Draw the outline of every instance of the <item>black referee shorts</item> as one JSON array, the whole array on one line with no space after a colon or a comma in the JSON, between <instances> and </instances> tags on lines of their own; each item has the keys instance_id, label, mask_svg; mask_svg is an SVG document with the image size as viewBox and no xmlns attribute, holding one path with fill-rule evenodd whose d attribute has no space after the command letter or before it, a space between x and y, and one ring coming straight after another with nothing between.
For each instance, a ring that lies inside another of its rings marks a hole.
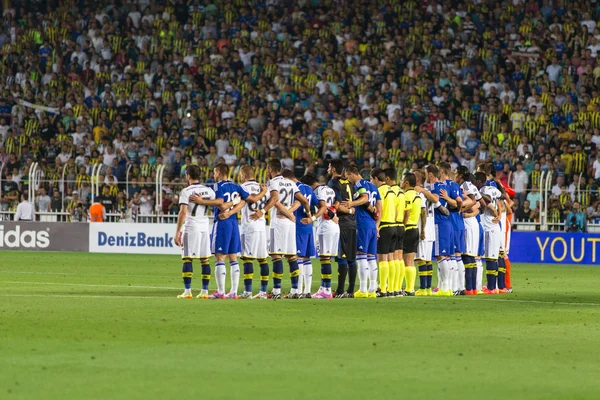
<instances>
[{"instance_id":1,"label":"black referee shorts","mask_svg":"<svg viewBox=\"0 0 600 400\"><path fill-rule=\"evenodd\" d=\"M395 228L397 229L396 238L396 245L395 250L403 250L404 246L403 245L405 238L405 227L402 225Z\"/></svg>"},{"instance_id":2,"label":"black referee shorts","mask_svg":"<svg viewBox=\"0 0 600 400\"><path fill-rule=\"evenodd\" d=\"M356 260L357 246L357 232L356 227L348 227L340 226L340 239L338 257L346 260L349 262L353 262Z\"/></svg>"},{"instance_id":3,"label":"black referee shorts","mask_svg":"<svg viewBox=\"0 0 600 400\"><path fill-rule=\"evenodd\" d=\"M393 253L396 249L397 231L396 226L386 226L384 225L380 227L379 233L379 237L377 243L377 254L386 254Z\"/></svg>"},{"instance_id":4,"label":"black referee shorts","mask_svg":"<svg viewBox=\"0 0 600 400\"><path fill-rule=\"evenodd\" d=\"M416 253L417 251L419 240L419 231L417 227L415 227L406 230L404 239L403 248L404 253Z\"/></svg>"}]
</instances>

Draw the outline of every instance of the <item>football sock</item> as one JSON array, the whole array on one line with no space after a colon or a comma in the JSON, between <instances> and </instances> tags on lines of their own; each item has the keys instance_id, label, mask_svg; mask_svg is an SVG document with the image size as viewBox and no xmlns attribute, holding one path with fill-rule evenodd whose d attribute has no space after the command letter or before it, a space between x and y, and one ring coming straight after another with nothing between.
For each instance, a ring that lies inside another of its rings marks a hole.
<instances>
[{"instance_id":1,"label":"football sock","mask_svg":"<svg viewBox=\"0 0 600 400\"><path fill-rule=\"evenodd\" d=\"M368 286L369 267L366 254L358 254L357 257L358 267L359 287L359 291L363 293L367 293Z\"/></svg>"},{"instance_id":2,"label":"football sock","mask_svg":"<svg viewBox=\"0 0 600 400\"><path fill-rule=\"evenodd\" d=\"M388 261L380 261L379 263L380 285L381 292L384 293L388 292L388 290L389 268Z\"/></svg>"},{"instance_id":3,"label":"football sock","mask_svg":"<svg viewBox=\"0 0 600 400\"><path fill-rule=\"evenodd\" d=\"M223 294L225 293L226 270L224 261L218 261L215 265L215 275L217 283L217 289L218 293Z\"/></svg>"},{"instance_id":4,"label":"football sock","mask_svg":"<svg viewBox=\"0 0 600 400\"><path fill-rule=\"evenodd\" d=\"M325 259L321 259L321 287L326 291L331 289L331 282L332 272L331 261L330 257Z\"/></svg>"},{"instance_id":5,"label":"football sock","mask_svg":"<svg viewBox=\"0 0 600 400\"><path fill-rule=\"evenodd\" d=\"M505 255L504 258L505 266L506 270L505 277L505 287L509 289L512 288L511 279L511 264L509 259L507 255Z\"/></svg>"},{"instance_id":6,"label":"football sock","mask_svg":"<svg viewBox=\"0 0 600 400\"><path fill-rule=\"evenodd\" d=\"M482 289L483 281L483 264L480 258L476 259L476 290L480 291Z\"/></svg>"},{"instance_id":7,"label":"football sock","mask_svg":"<svg viewBox=\"0 0 600 400\"><path fill-rule=\"evenodd\" d=\"M290 260L288 260L290 273L292 293L297 293L298 291L299 276L300 272L297 259L295 257Z\"/></svg>"},{"instance_id":8,"label":"football sock","mask_svg":"<svg viewBox=\"0 0 600 400\"><path fill-rule=\"evenodd\" d=\"M297 260L298 264L299 273L298 280L298 289L299 293L304 293L303 289L304 281L304 264L305 260L301 259Z\"/></svg>"},{"instance_id":9,"label":"football sock","mask_svg":"<svg viewBox=\"0 0 600 400\"><path fill-rule=\"evenodd\" d=\"M443 275L441 269L440 261L438 261L437 264L437 288L441 290L443 282Z\"/></svg>"},{"instance_id":10,"label":"football sock","mask_svg":"<svg viewBox=\"0 0 600 400\"><path fill-rule=\"evenodd\" d=\"M406 271L405 270L405 264L404 260L397 260L397 266L396 283L395 281L396 290L394 290L398 292L402 291L403 282L405 278Z\"/></svg>"},{"instance_id":11,"label":"football sock","mask_svg":"<svg viewBox=\"0 0 600 400\"><path fill-rule=\"evenodd\" d=\"M426 266L427 275L426 284L426 288L431 290L432 286L433 270L433 266L432 262L428 262Z\"/></svg>"},{"instance_id":12,"label":"football sock","mask_svg":"<svg viewBox=\"0 0 600 400\"><path fill-rule=\"evenodd\" d=\"M253 264L252 260L248 259L244 259L243 261L244 283L244 291L252 294L253 272L254 272L253 268Z\"/></svg>"},{"instance_id":13,"label":"football sock","mask_svg":"<svg viewBox=\"0 0 600 400\"><path fill-rule=\"evenodd\" d=\"M440 284L439 289L445 291L451 290L451 278L450 280L451 268L450 263L448 259L443 259L439 262Z\"/></svg>"},{"instance_id":14,"label":"football sock","mask_svg":"<svg viewBox=\"0 0 600 400\"><path fill-rule=\"evenodd\" d=\"M211 274L211 267L208 259L205 259L201 260L201 270L202 286L202 290L205 294L206 293L208 292Z\"/></svg>"},{"instance_id":15,"label":"football sock","mask_svg":"<svg viewBox=\"0 0 600 400\"><path fill-rule=\"evenodd\" d=\"M427 265L422 261L417 261L418 274L419 278L420 289L422 289L422 290L427 288Z\"/></svg>"},{"instance_id":16,"label":"football sock","mask_svg":"<svg viewBox=\"0 0 600 400\"><path fill-rule=\"evenodd\" d=\"M450 276L449 280L450 286L450 290L455 291L457 290L458 282L458 266L454 256L450 256L449 260L448 260L450 267Z\"/></svg>"},{"instance_id":17,"label":"football sock","mask_svg":"<svg viewBox=\"0 0 600 400\"><path fill-rule=\"evenodd\" d=\"M416 269L414 265L412 266L406 266L405 268L406 282L406 291L409 292L415 292Z\"/></svg>"},{"instance_id":18,"label":"football sock","mask_svg":"<svg viewBox=\"0 0 600 400\"><path fill-rule=\"evenodd\" d=\"M182 269L182 274L184 285L186 295L187 293L191 293L191 288L193 273L193 266L191 261L187 261L187 258L186 260L183 264Z\"/></svg>"},{"instance_id":19,"label":"football sock","mask_svg":"<svg viewBox=\"0 0 600 400\"><path fill-rule=\"evenodd\" d=\"M497 261L493 260L486 260L486 267L487 285L487 289L490 290L495 290L497 286L498 266L498 265Z\"/></svg>"},{"instance_id":20,"label":"football sock","mask_svg":"<svg viewBox=\"0 0 600 400\"><path fill-rule=\"evenodd\" d=\"M461 257L462 256L456 256L456 260L458 268L458 289L456 289L460 291L465 290L465 266Z\"/></svg>"},{"instance_id":21,"label":"football sock","mask_svg":"<svg viewBox=\"0 0 600 400\"><path fill-rule=\"evenodd\" d=\"M304 275L304 291L303 293L307 294L311 293L312 282L313 272L313 268L312 263L310 259L308 259L304 261L304 269L303 267Z\"/></svg>"},{"instance_id":22,"label":"football sock","mask_svg":"<svg viewBox=\"0 0 600 400\"><path fill-rule=\"evenodd\" d=\"M396 279L398 272L398 261L393 259L388 261L388 266L389 270L388 279L387 292L391 293L396 292Z\"/></svg>"},{"instance_id":23,"label":"football sock","mask_svg":"<svg viewBox=\"0 0 600 400\"><path fill-rule=\"evenodd\" d=\"M260 273L260 291L262 292L266 292L267 290L269 278L269 267L266 259L259 259Z\"/></svg>"},{"instance_id":24,"label":"football sock","mask_svg":"<svg viewBox=\"0 0 600 400\"><path fill-rule=\"evenodd\" d=\"M350 293L354 293L355 289L356 277L357 279L358 266L357 261L351 261L353 262L348 262L348 288L347 292ZM342 288L343 290L343 285Z\"/></svg>"},{"instance_id":25,"label":"football sock","mask_svg":"<svg viewBox=\"0 0 600 400\"><path fill-rule=\"evenodd\" d=\"M377 281L378 273L378 266L376 256L372 255L368 255L369 273L369 281L370 279L369 288L369 292L376 292L378 285Z\"/></svg>"},{"instance_id":26,"label":"football sock","mask_svg":"<svg viewBox=\"0 0 600 400\"><path fill-rule=\"evenodd\" d=\"M239 285L240 277L240 270L239 265L237 261L230 261L230 271L231 291L229 292L237 294Z\"/></svg>"},{"instance_id":27,"label":"football sock","mask_svg":"<svg viewBox=\"0 0 600 400\"><path fill-rule=\"evenodd\" d=\"M504 289L506 288L505 281L505 276L506 270L503 256L498 257L498 266L497 285L498 289Z\"/></svg>"},{"instance_id":28,"label":"football sock","mask_svg":"<svg viewBox=\"0 0 600 400\"><path fill-rule=\"evenodd\" d=\"M465 268L465 274L464 272L465 278L465 290L472 290L471 277L471 273L470 256L464 255L462 255L461 260Z\"/></svg>"},{"instance_id":29,"label":"football sock","mask_svg":"<svg viewBox=\"0 0 600 400\"><path fill-rule=\"evenodd\" d=\"M277 290L277 294L281 288L281 283L283 276L283 263L282 259L278 259L273 261L273 288Z\"/></svg>"},{"instance_id":30,"label":"football sock","mask_svg":"<svg viewBox=\"0 0 600 400\"><path fill-rule=\"evenodd\" d=\"M337 294L343 294L345 291L345 286L346 278L348 274L348 262L344 259L340 258L336 258L338 265L338 285L336 291Z\"/></svg>"}]
</instances>

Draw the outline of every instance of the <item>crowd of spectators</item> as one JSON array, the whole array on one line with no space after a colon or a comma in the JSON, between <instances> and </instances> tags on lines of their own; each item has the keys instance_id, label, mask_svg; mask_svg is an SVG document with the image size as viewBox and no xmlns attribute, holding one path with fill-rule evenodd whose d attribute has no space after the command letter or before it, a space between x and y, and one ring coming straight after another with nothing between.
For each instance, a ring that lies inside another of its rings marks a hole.
<instances>
[{"instance_id":1,"label":"crowd of spectators","mask_svg":"<svg viewBox=\"0 0 600 400\"><path fill-rule=\"evenodd\" d=\"M254 165L259 182L266 180L266 160L276 156L299 177L309 171L325 177L328 159L340 157L361 167L365 174L374 166L395 166L401 172L444 160L475 170L480 162L493 162L499 178L514 186L517 193L516 210L518 220L539 220L540 171L553 172L551 218L564 225L576 202L590 219L598 220L600 121L599 4L596 0L424 1L377 0L3 0L0 39L0 161L3 165L1 208L14 209L20 193L29 190L28 171L32 162L39 162L44 175L38 195L38 208L73 210L79 204L89 204L92 165L105 165L99 178L101 201L110 213L132 206L144 214L157 211L154 186L157 167L165 165L165 198L159 209L166 213L177 212L177 194L188 164L200 164L204 181L211 182L211 167L222 160L231 166L230 178L237 180L241 166Z\"/></svg>"}]
</instances>

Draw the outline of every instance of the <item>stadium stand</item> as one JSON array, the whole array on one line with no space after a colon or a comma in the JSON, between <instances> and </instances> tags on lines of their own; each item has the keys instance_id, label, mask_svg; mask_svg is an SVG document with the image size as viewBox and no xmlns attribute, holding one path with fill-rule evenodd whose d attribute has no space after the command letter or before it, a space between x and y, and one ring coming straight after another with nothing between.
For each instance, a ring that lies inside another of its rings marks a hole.
<instances>
[{"instance_id":1,"label":"stadium stand","mask_svg":"<svg viewBox=\"0 0 600 400\"><path fill-rule=\"evenodd\" d=\"M393 165L401 172L445 160L474 170L480 162L493 162L499 179L515 187L517 223L539 222L541 213L560 230L577 201L591 223L600 223L598 147L600 143L600 64L596 61L600 47L599 6L597 1L435 1L315 0L211 1L187 0L149 1L3 0L0 32L0 155L1 177L0 212L15 211L21 193L35 192L31 198L46 209L65 212L76 220L83 220L94 195L111 213L174 214L187 165L199 164L205 181L211 183L211 167L222 160L231 166L230 179L237 180L243 165L254 165L259 182L266 180L266 160L276 156L299 177L308 172L325 177L328 159L340 157L361 167L366 177L371 168ZM549 176L547 210L541 210L540 192Z\"/></svg>"}]
</instances>

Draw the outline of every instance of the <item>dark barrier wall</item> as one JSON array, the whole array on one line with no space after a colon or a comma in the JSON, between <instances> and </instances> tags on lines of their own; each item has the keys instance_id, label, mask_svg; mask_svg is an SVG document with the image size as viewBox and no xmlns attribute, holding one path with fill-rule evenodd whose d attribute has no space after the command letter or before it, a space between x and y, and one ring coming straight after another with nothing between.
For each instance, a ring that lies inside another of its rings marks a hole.
<instances>
[{"instance_id":1,"label":"dark barrier wall","mask_svg":"<svg viewBox=\"0 0 600 400\"><path fill-rule=\"evenodd\" d=\"M511 262L518 262L548 264L584 264L595 265L600 263L600 234L571 233L561 232L522 232L514 231L512 235L510 251L509 255Z\"/></svg>"},{"instance_id":2,"label":"dark barrier wall","mask_svg":"<svg viewBox=\"0 0 600 400\"><path fill-rule=\"evenodd\" d=\"M64 223L22 222L0 222L0 250L23 250L46 251L69 251L88 252L89 248L89 225L85 223Z\"/></svg>"}]
</instances>

